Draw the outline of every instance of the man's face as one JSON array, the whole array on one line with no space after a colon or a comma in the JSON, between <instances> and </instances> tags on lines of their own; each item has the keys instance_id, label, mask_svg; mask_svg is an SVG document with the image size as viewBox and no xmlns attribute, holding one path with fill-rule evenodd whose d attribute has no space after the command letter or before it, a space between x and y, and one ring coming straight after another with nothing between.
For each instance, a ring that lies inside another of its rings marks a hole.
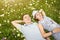
<instances>
[{"instance_id":1,"label":"man's face","mask_svg":"<svg viewBox=\"0 0 60 40\"><path fill-rule=\"evenodd\" d=\"M27 14L23 16L23 20L26 24L27 23L31 22L31 17Z\"/></svg>"}]
</instances>

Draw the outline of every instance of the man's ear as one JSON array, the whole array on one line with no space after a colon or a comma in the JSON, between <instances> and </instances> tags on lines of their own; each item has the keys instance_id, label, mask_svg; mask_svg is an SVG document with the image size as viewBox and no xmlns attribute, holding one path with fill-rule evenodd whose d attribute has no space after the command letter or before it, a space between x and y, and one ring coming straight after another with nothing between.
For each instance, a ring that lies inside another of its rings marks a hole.
<instances>
[{"instance_id":1,"label":"man's ear","mask_svg":"<svg viewBox=\"0 0 60 40\"><path fill-rule=\"evenodd\" d=\"M37 19L36 16L35 19Z\"/></svg>"}]
</instances>

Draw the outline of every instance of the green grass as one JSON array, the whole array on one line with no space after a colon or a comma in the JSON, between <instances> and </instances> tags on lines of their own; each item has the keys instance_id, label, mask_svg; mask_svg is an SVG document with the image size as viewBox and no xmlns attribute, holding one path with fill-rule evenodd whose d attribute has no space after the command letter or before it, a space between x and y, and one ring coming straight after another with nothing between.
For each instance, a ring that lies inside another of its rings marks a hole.
<instances>
[{"instance_id":1,"label":"green grass","mask_svg":"<svg viewBox=\"0 0 60 40\"><path fill-rule=\"evenodd\" d=\"M4 38L7 40L23 40L24 38L23 34L20 32L15 28L14 27L11 23L11 21L16 20L22 19L22 15L24 14L28 14L27 13L31 16L32 19L32 11L34 10L38 10L42 8L43 10L44 8L44 12L45 11L47 16L48 16L58 23L60 23L60 0L12 0L14 1L10 0L7 0L3 1L5 0L0 0L0 40ZM35 21L33 18L32 21ZM52 40L53 40L52 36L51 39ZM18 36L18 34L19 34L19 35Z\"/></svg>"}]
</instances>

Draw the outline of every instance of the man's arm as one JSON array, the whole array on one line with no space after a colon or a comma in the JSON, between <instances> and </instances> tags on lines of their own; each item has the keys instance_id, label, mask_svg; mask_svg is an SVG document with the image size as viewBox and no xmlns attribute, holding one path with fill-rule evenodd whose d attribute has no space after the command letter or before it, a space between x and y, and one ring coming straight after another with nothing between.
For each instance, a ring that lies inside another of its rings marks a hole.
<instances>
[{"instance_id":1,"label":"man's arm","mask_svg":"<svg viewBox=\"0 0 60 40\"><path fill-rule=\"evenodd\" d=\"M46 40L50 40L49 36L48 38L47 36Z\"/></svg>"},{"instance_id":2,"label":"man's arm","mask_svg":"<svg viewBox=\"0 0 60 40\"><path fill-rule=\"evenodd\" d=\"M53 31L56 32L54 33L60 32L60 27L57 26ZM48 17L48 18L52 23L53 24L57 24L55 21Z\"/></svg>"},{"instance_id":3,"label":"man's arm","mask_svg":"<svg viewBox=\"0 0 60 40\"><path fill-rule=\"evenodd\" d=\"M58 27L54 29L53 32L56 33L60 32L60 26L58 29Z\"/></svg>"},{"instance_id":4,"label":"man's arm","mask_svg":"<svg viewBox=\"0 0 60 40\"><path fill-rule=\"evenodd\" d=\"M20 20L16 20L11 22L19 31L21 27L21 24L18 24L24 21Z\"/></svg>"}]
</instances>

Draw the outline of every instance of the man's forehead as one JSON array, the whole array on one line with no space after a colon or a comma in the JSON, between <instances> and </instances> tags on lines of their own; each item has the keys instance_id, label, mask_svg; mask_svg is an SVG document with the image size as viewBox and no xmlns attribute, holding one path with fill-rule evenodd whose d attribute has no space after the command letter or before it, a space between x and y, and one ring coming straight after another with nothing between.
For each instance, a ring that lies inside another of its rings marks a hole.
<instances>
[{"instance_id":1,"label":"man's forehead","mask_svg":"<svg viewBox=\"0 0 60 40\"><path fill-rule=\"evenodd\" d=\"M23 16L30 16L27 14L25 15Z\"/></svg>"},{"instance_id":2,"label":"man's forehead","mask_svg":"<svg viewBox=\"0 0 60 40\"><path fill-rule=\"evenodd\" d=\"M28 14L27 14L22 17L26 17L30 15Z\"/></svg>"}]
</instances>

